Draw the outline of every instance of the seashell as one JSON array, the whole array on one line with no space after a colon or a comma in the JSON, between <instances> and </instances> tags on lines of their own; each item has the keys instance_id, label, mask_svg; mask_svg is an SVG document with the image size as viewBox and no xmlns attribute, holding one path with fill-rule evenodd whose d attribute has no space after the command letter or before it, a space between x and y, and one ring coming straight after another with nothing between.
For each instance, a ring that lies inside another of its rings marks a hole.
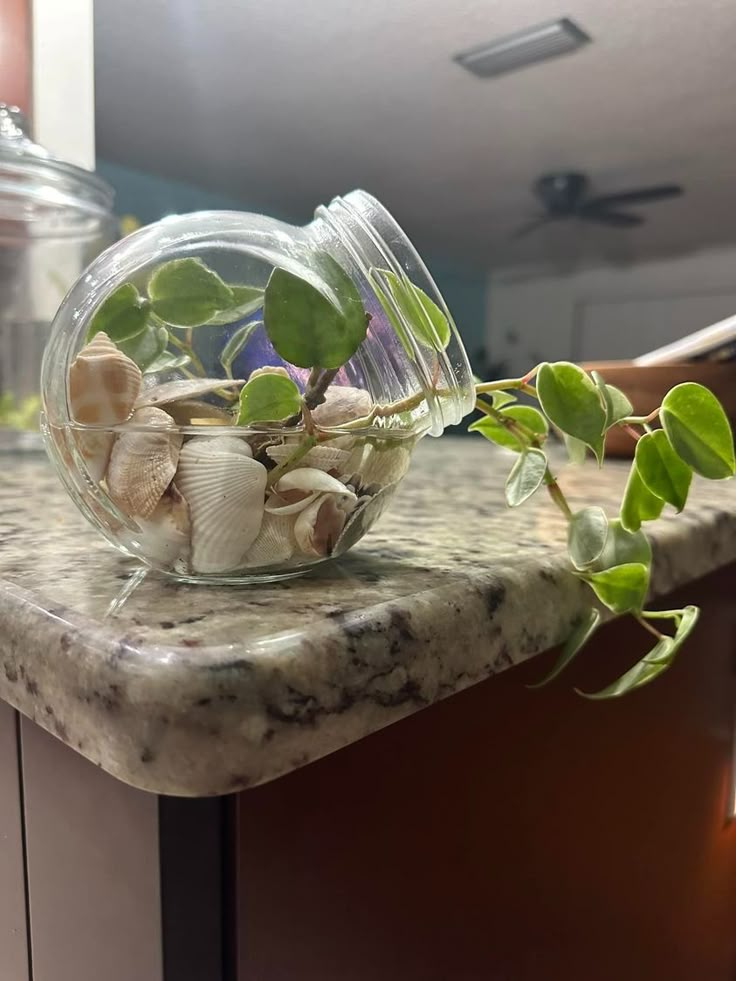
<instances>
[{"instance_id":1,"label":"seashell","mask_svg":"<svg viewBox=\"0 0 736 981\"><path fill-rule=\"evenodd\" d=\"M370 395L366 390L347 386L331 386L325 393L325 401L312 410L312 417L316 425L322 427L333 427L366 416L370 413L373 403Z\"/></svg>"},{"instance_id":2,"label":"seashell","mask_svg":"<svg viewBox=\"0 0 736 981\"><path fill-rule=\"evenodd\" d=\"M324 471L313 468L304 467L295 469L283 475L274 486L273 492L267 501L265 507L266 512L283 515L295 514L305 509L319 494L328 493L335 495L345 510L351 510L357 499L356 495L341 482Z\"/></svg>"},{"instance_id":3,"label":"seashell","mask_svg":"<svg viewBox=\"0 0 736 981\"><path fill-rule=\"evenodd\" d=\"M188 441L187 446L196 449L198 455L219 454L226 452L249 457L253 456L252 449L246 440L233 436L219 435L217 436L196 436Z\"/></svg>"},{"instance_id":4,"label":"seashell","mask_svg":"<svg viewBox=\"0 0 736 981\"><path fill-rule=\"evenodd\" d=\"M286 562L293 555L297 548L294 533L294 518L274 513L265 513L259 534L246 554L244 565L249 567L266 566Z\"/></svg>"},{"instance_id":5,"label":"seashell","mask_svg":"<svg viewBox=\"0 0 736 981\"><path fill-rule=\"evenodd\" d=\"M350 452L330 445L319 445L314 447L294 465L295 469L309 467L324 471L330 471L335 470L339 472L343 469L350 457ZM295 451L297 443L284 443L266 447L266 455L277 464L285 462Z\"/></svg>"},{"instance_id":6,"label":"seashell","mask_svg":"<svg viewBox=\"0 0 736 981\"><path fill-rule=\"evenodd\" d=\"M188 552L190 537L190 518L187 504L177 487L172 483L148 519L138 520L140 532L136 539L145 557L150 561L170 566Z\"/></svg>"},{"instance_id":7,"label":"seashell","mask_svg":"<svg viewBox=\"0 0 736 981\"><path fill-rule=\"evenodd\" d=\"M369 497L361 499L358 504L349 516L334 547L332 554L336 556L343 554L359 541L380 517L390 502L397 488L396 484L380 488L376 493Z\"/></svg>"},{"instance_id":8,"label":"seashell","mask_svg":"<svg viewBox=\"0 0 736 981\"><path fill-rule=\"evenodd\" d=\"M177 425L184 426L207 426L211 425L226 426L234 425L235 419L234 415L225 409L200 400L186 399L165 404L165 411L169 414Z\"/></svg>"},{"instance_id":9,"label":"seashell","mask_svg":"<svg viewBox=\"0 0 736 981\"><path fill-rule=\"evenodd\" d=\"M404 476L409 468L411 453L411 448L403 445L386 446L380 447L371 445L361 467L354 468L360 471L363 485L375 483L384 486L397 482Z\"/></svg>"},{"instance_id":10,"label":"seashell","mask_svg":"<svg viewBox=\"0 0 736 981\"><path fill-rule=\"evenodd\" d=\"M267 476L266 468L252 458L250 446L235 437L218 436L214 437L196 437L185 444L181 451L176 482L189 507L192 526L191 569L199 573L224 573L241 567L247 553L259 534L264 514L264 499Z\"/></svg>"},{"instance_id":11,"label":"seashell","mask_svg":"<svg viewBox=\"0 0 736 981\"><path fill-rule=\"evenodd\" d=\"M195 399L200 396L237 386L245 385L245 379L193 379L181 379L153 386L144 390L137 399L135 404L136 408L155 405L161 405L179 401Z\"/></svg>"},{"instance_id":12,"label":"seashell","mask_svg":"<svg viewBox=\"0 0 736 981\"><path fill-rule=\"evenodd\" d=\"M137 365L117 348L105 333L99 332L76 356L69 369L69 402L72 420L83 425L116 426L128 419L140 390L142 375ZM114 439L114 433L101 431L76 432L76 441L80 453L86 462L90 477L96 482L101 479L107 467Z\"/></svg>"},{"instance_id":13,"label":"seashell","mask_svg":"<svg viewBox=\"0 0 736 981\"><path fill-rule=\"evenodd\" d=\"M135 410L129 423L136 426L145 426L157 431L135 432L125 432L118 436L112 448L106 475L106 482L111 499L128 515L146 518L152 514L175 475L183 438L176 430L176 424L166 412L153 407L146 407Z\"/></svg>"},{"instance_id":14,"label":"seashell","mask_svg":"<svg viewBox=\"0 0 736 981\"><path fill-rule=\"evenodd\" d=\"M328 556L332 553L346 523L347 513L340 505L336 495L327 493L319 496L305 509L298 515L294 524L294 537L299 548L305 555Z\"/></svg>"}]
</instances>

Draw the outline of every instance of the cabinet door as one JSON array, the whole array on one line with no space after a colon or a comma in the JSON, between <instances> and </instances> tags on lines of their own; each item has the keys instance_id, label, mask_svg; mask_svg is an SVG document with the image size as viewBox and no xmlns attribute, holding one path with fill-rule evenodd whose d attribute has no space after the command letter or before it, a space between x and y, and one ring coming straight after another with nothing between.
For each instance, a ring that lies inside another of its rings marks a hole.
<instances>
[{"instance_id":1,"label":"cabinet door","mask_svg":"<svg viewBox=\"0 0 736 981\"><path fill-rule=\"evenodd\" d=\"M608 625L578 662L550 688L532 692L525 687L551 666L549 654L474 687L323 760L238 797L239 981L705 981L732 981L736 975L736 826L727 822L733 759L732 737L736 696L736 579L733 568L667 601L701 601L704 616L672 670L655 684L615 703L590 703L572 691L603 686L645 652L646 638L640 628L624 620Z\"/></svg>"},{"instance_id":2,"label":"cabinet door","mask_svg":"<svg viewBox=\"0 0 736 981\"><path fill-rule=\"evenodd\" d=\"M28 960L22 822L17 713L8 705L0 700L0 977L20 981L28 981Z\"/></svg>"}]
</instances>

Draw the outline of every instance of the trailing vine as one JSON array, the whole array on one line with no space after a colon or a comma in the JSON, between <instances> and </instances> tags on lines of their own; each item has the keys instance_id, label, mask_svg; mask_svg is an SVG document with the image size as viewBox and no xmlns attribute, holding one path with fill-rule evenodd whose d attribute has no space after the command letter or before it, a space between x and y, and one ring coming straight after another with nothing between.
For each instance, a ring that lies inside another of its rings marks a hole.
<instances>
[{"instance_id":1,"label":"trailing vine","mask_svg":"<svg viewBox=\"0 0 736 981\"><path fill-rule=\"evenodd\" d=\"M691 381L675 386L647 416L637 416L625 394L598 375L569 362L542 363L521 377L475 383L475 406L481 417L468 428L516 455L505 485L506 505L517 508L543 488L566 519L570 572L589 586L592 604L563 647L557 662L540 686L560 674L600 626L602 606L615 614L630 614L653 639L652 649L624 674L602 690L585 696L597 699L616 697L644 686L668 669L697 622L699 611L694 605L664 612L646 609L653 554L641 525L658 518L667 504L679 512L685 507L693 474L712 480L731 478L736 472L732 431L723 409L711 391ZM94 312L87 338L102 330L146 373L176 370L193 377L206 375L192 332L236 324L218 356L226 379L233 379L233 365L257 329L263 328L278 355L286 362L311 371L303 391L280 369L253 373L239 393L235 425L244 426L266 423L301 433L292 455L269 473L269 484L274 483L318 443L334 439L340 433L317 430L311 418L339 369L351 359L365 338L370 317L351 278L328 253L315 252L311 259L314 276L306 279L280 268L273 269L265 287L226 283L198 258L176 259L157 266L147 280L145 296L130 281L117 288ZM604 461L606 432L615 427L625 430L637 443L618 515L610 517L596 505L573 510L550 463L546 446L551 431L563 438L571 461L580 462L590 453L601 467ZM375 268L369 275L370 284L407 357L414 361L419 348L440 354L451 340L451 326L439 306L406 276ZM360 431L417 408L428 398L426 390L392 403L374 405L367 416L343 425L340 429ZM444 395L434 378L430 391L435 397ZM520 404L520 394L537 404Z\"/></svg>"}]
</instances>

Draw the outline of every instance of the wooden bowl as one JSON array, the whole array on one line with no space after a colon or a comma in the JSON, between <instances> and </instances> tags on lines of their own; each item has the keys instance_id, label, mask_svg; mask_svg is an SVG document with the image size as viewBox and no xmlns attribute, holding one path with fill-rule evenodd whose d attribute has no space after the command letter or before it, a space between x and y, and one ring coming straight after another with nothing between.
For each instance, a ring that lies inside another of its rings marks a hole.
<instances>
[{"instance_id":1,"label":"wooden bowl","mask_svg":"<svg viewBox=\"0 0 736 981\"><path fill-rule=\"evenodd\" d=\"M581 364L586 371L596 370L606 382L620 388L632 402L635 415L646 415L659 405L668 391L677 384L687 381L697 382L710 389L719 400L733 424L736 420L736 362L687 362L650 366L639 366L624 360ZM606 451L610 456L633 457L635 442L624 430L613 428L606 436Z\"/></svg>"}]
</instances>

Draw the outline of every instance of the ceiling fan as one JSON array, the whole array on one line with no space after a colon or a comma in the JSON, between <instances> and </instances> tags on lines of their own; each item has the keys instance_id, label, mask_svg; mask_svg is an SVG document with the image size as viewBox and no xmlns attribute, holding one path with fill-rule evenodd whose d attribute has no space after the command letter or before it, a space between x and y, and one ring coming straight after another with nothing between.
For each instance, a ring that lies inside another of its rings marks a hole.
<instances>
[{"instance_id":1,"label":"ceiling fan","mask_svg":"<svg viewBox=\"0 0 736 981\"><path fill-rule=\"evenodd\" d=\"M628 228L642 224L646 219L639 214L616 210L620 206L643 204L681 195L685 191L680 185L666 184L639 188L610 194L586 197L590 182L585 174L574 172L562 172L543 175L534 182L532 190L546 212L517 230L511 238L516 239L524 236L550 222L565 219L576 219L595 222L617 228Z\"/></svg>"}]
</instances>

